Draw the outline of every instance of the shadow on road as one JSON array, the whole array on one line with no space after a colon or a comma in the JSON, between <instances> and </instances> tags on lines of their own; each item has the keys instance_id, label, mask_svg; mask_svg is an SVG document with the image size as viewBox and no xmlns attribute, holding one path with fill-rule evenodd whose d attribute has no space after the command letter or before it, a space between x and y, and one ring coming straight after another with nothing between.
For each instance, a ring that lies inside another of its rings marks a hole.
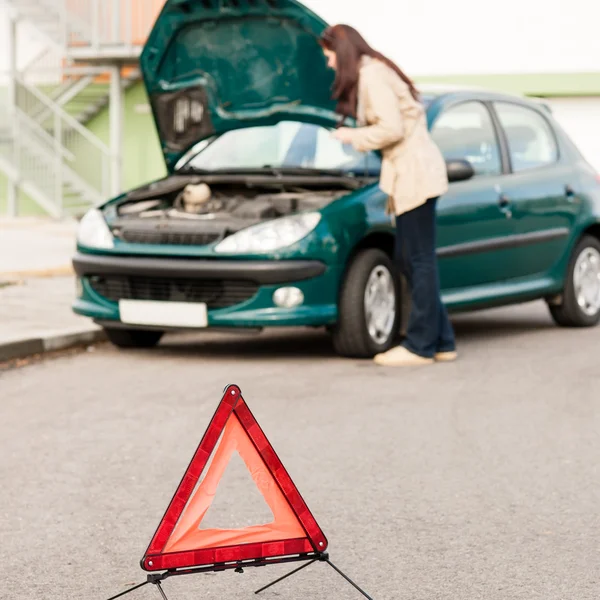
<instances>
[{"instance_id":1,"label":"shadow on road","mask_svg":"<svg viewBox=\"0 0 600 600\"><path fill-rule=\"evenodd\" d=\"M257 360L274 359L299 359L332 358L336 357L330 336L323 330L311 330L295 329L283 330L279 329L261 333L243 333L201 334L177 335L165 337L159 346L152 352L172 356L178 355L201 356L207 358Z\"/></svg>"},{"instance_id":2,"label":"shadow on road","mask_svg":"<svg viewBox=\"0 0 600 600\"><path fill-rule=\"evenodd\" d=\"M262 333L229 333L181 334L166 336L158 347L150 352L170 356L182 356L224 359L262 360L269 359L337 359L330 336L324 329L292 329L273 329ZM453 316L452 320L455 328L459 347L476 343L484 339L491 343L513 337L550 331L555 328L545 308L538 305L525 305L521 307L489 310Z\"/></svg>"},{"instance_id":3,"label":"shadow on road","mask_svg":"<svg viewBox=\"0 0 600 600\"><path fill-rule=\"evenodd\" d=\"M514 307L481 311L452 316L452 320L459 343L479 340L485 338L491 341L524 334L530 334L554 330L556 326L544 306L527 304L520 307Z\"/></svg>"}]
</instances>

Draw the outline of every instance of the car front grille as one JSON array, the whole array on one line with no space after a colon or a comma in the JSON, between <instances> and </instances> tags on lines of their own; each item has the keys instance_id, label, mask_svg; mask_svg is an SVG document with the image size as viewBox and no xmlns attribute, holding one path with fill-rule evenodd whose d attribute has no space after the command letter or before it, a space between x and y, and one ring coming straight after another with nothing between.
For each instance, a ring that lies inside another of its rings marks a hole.
<instances>
[{"instance_id":1,"label":"car front grille","mask_svg":"<svg viewBox=\"0 0 600 600\"><path fill-rule=\"evenodd\" d=\"M96 293L109 300L116 302L127 299L142 300L205 303L209 309L215 309L231 307L249 300L257 293L259 286L255 282L243 280L235 280L189 279L139 276L101 275L91 275L89 279L91 286Z\"/></svg>"},{"instance_id":2,"label":"car front grille","mask_svg":"<svg viewBox=\"0 0 600 600\"><path fill-rule=\"evenodd\" d=\"M208 245L217 241L222 237L220 233L214 232L194 233L196 232L158 231L127 229L123 229L118 236L122 240L129 243L166 245L192 245L203 246Z\"/></svg>"}]
</instances>

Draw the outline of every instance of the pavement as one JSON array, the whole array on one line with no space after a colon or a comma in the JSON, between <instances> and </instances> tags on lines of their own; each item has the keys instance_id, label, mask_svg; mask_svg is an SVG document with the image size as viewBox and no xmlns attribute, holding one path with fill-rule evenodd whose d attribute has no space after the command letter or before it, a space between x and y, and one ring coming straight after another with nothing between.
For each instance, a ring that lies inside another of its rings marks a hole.
<instances>
[{"instance_id":1,"label":"pavement","mask_svg":"<svg viewBox=\"0 0 600 600\"><path fill-rule=\"evenodd\" d=\"M70 258L74 250L77 225L75 220L58 221L49 219L35 218L0 218L0 280L12 280L30 277L45 277L61 275L68 275L72 273Z\"/></svg>"},{"instance_id":2,"label":"pavement","mask_svg":"<svg viewBox=\"0 0 600 600\"><path fill-rule=\"evenodd\" d=\"M3 459L0 464L0 563L3 567L0 598L36 600L106 599L146 579L138 564L209 422L227 384L236 383L328 539L332 560L377 600L597 600L600 589L600 478L599 328L568 331L554 326L542 302L454 317L460 358L456 363L402 370L379 368L371 362L336 358L328 335L318 331L275 331L255 336L215 334L169 335L153 350L122 351L101 343L91 352L72 352L0 372L0 436ZM275 567L181 577L163 583L168 600L253 598L253 592L294 567ZM227 470L206 517L222 527L263 523L247 471ZM360 599L360 595L324 564L315 564L259 596L265 600ZM159 599L159 591L146 587L126 597L131 600Z\"/></svg>"},{"instance_id":3,"label":"pavement","mask_svg":"<svg viewBox=\"0 0 600 600\"><path fill-rule=\"evenodd\" d=\"M70 307L75 291L71 260L74 249L77 224L74 220L60 221L41 219L18 218L12 219L0 218L0 362L91 343L104 339L103 333L96 325L72 313Z\"/></svg>"}]
</instances>

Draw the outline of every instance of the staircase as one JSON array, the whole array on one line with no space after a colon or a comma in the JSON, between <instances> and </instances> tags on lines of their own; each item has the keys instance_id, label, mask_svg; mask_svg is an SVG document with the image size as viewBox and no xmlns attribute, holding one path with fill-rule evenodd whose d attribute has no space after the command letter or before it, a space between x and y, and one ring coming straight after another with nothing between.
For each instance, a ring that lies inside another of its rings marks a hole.
<instances>
[{"instance_id":1,"label":"staircase","mask_svg":"<svg viewBox=\"0 0 600 600\"><path fill-rule=\"evenodd\" d=\"M117 116L123 107L111 107L111 74L117 64L120 72L119 84L123 92L140 80L138 60L146 38L165 0L4 0L17 22L29 22L40 35L40 52L23 68L13 75L10 93L0 100L0 169L14 186L32 199L46 212L54 217L79 216L89 208L121 192L118 176L121 160L119 141L112 140L108 147L85 126L101 112L108 108Z\"/></svg>"},{"instance_id":2,"label":"staircase","mask_svg":"<svg viewBox=\"0 0 600 600\"><path fill-rule=\"evenodd\" d=\"M99 203L109 198L110 166L111 154L109 148L81 124L32 86L27 85L22 79L16 78L17 107L12 112L1 112L0 117L4 122L0 125L0 129L8 134L0 155L0 167L11 180L17 181L22 190L49 214L55 217L84 212L88 207ZM40 118L36 119L31 114L41 113Z\"/></svg>"}]
</instances>

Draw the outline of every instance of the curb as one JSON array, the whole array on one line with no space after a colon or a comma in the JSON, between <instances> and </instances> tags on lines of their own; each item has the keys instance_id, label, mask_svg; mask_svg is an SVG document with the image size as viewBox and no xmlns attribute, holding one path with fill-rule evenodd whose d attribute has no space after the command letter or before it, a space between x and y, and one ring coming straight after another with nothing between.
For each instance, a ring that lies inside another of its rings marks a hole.
<instances>
[{"instance_id":1,"label":"curb","mask_svg":"<svg viewBox=\"0 0 600 600\"><path fill-rule=\"evenodd\" d=\"M72 265L65 265L61 267L42 269L36 269L19 271L5 272L0 272L0 278L6 281L12 281L21 280L29 278L46 278L66 276L70 276L74 275L74 271Z\"/></svg>"},{"instance_id":2,"label":"curb","mask_svg":"<svg viewBox=\"0 0 600 600\"><path fill-rule=\"evenodd\" d=\"M107 340L103 330L99 329L87 329L76 332L61 333L35 338L27 338L19 340L14 340L6 342L0 342L0 362L4 362L17 359L23 359L31 356L69 349L81 345L87 345Z\"/></svg>"}]
</instances>

